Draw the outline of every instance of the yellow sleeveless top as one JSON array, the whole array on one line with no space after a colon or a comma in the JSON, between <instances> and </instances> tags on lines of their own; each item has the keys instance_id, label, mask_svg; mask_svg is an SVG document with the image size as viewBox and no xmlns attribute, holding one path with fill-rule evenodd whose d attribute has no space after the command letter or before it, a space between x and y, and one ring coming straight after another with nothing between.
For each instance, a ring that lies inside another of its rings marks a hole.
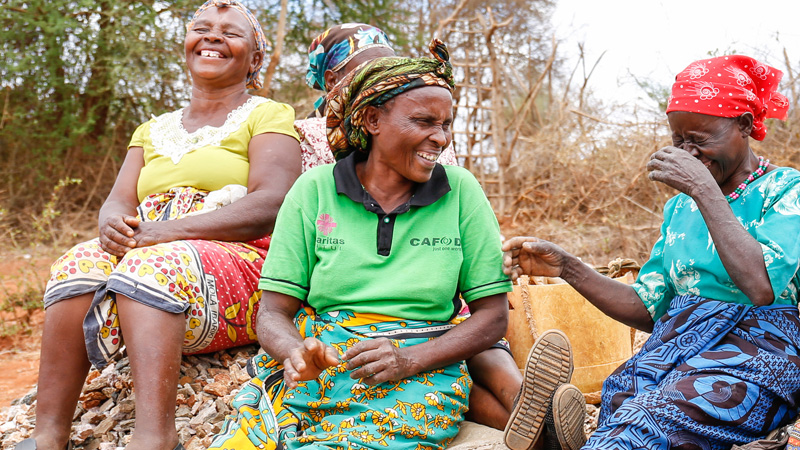
<instances>
[{"instance_id":1,"label":"yellow sleeveless top","mask_svg":"<svg viewBox=\"0 0 800 450\"><path fill-rule=\"evenodd\" d=\"M140 173L137 186L137 194L140 201L151 194L167 192L170 188L187 186L209 191L214 191L232 183L247 186L249 170L248 148L251 137L265 133L279 133L300 139L293 126L295 115L291 106L254 95L241 106L230 113L224 124L219 127L204 126L190 134L182 126L183 109L163 114L139 126L134 133L128 147L142 147L144 151L144 166Z\"/></svg>"}]
</instances>

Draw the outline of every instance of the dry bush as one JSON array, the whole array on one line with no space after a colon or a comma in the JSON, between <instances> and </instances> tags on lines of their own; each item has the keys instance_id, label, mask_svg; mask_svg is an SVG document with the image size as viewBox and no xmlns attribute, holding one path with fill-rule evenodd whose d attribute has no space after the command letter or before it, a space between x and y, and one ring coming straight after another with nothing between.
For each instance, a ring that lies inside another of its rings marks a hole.
<instances>
[{"instance_id":1,"label":"dry bush","mask_svg":"<svg viewBox=\"0 0 800 450\"><path fill-rule=\"evenodd\" d=\"M657 237L663 204L674 192L662 184L651 182L646 175L645 165L651 154L666 143L664 132L658 132L659 124L630 124L626 127L612 126L615 137L604 141L593 140L590 134L580 129L577 114L572 114L550 124L538 134L536 139L525 143L509 172L509 183L518 186L509 190L517 193L512 203L500 220L506 235L519 234L533 235L555 242L593 264L601 265L617 257L633 258L642 262L648 257L650 248Z\"/></svg>"},{"instance_id":2,"label":"dry bush","mask_svg":"<svg viewBox=\"0 0 800 450\"><path fill-rule=\"evenodd\" d=\"M580 57L565 87L559 88L553 85L552 67L542 65L543 79L550 79L529 111L519 108L516 100L532 90L532 84L508 82L511 64L499 64L492 67L493 75L505 79L502 91L504 117L500 133L493 127L494 135L520 135L506 147L509 163L497 170L496 177L501 182L484 183L484 188L492 200L505 236L531 235L553 241L593 265L604 265L614 258L632 258L642 263L649 257L650 250L659 235L664 203L677 192L661 183L649 181L645 167L651 154L671 142L666 115L647 113L657 119L640 119L641 111L622 110L620 106L606 106L592 97L587 88L593 71L599 62L589 63ZM786 121L768 120L769 133L763 143L750 139L755 154L763 155L779 166L800 167L800 130L797 125L800 114L795 106ZM792 105L798 105L800 94L796 73L786 55L783 84L780 90L788 96ZM605 117L632 117L627 123L612 123ZM482 180L491 176L481 172ZM524 118L514 114L524 111ZM552 59L557 54L554 46Z\"/></svg>"}]
</instances>

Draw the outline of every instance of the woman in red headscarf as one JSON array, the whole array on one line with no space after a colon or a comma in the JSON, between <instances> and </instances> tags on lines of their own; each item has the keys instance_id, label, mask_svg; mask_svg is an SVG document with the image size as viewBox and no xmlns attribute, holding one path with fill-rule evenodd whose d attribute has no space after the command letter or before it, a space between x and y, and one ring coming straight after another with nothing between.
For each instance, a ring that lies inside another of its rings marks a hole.
<instances>
[{"instance_id":1,"label":"woman in red headscarf","mask_svg":"<svg viewBox=\"0 0 800 450\"><path fill-rule=\"evenodd\" d=\"M768 431L792 420L797 414L800 386L800 320L797 307L800 255L800 171L776 166L752 151L749 139L761 140L766 136L765 118L785 119L789 103L776 89L783 73L746 56L726 56L694 62L677 76L667 110L673 144L654 153L647 166L650 178L680 191L665 206L661 235L632 287L605 278L556 245L534 238L516 237L504 243L506 272L515 276L523 274L562 277L607 315L639 329L653 332L641 351L609 377L604 384L599 427L583 448L648 449L688 448L721 449L762 438Z\"/></svg>"}]
</instances>

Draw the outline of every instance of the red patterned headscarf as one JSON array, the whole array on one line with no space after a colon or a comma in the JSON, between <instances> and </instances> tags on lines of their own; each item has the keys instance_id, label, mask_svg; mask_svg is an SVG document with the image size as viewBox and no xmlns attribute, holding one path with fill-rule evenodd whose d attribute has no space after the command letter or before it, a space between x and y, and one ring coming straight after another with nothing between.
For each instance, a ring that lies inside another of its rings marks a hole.
<instances>
[{"instance_id":1,"label":"red patterned headscarf","mask_svg":"<svg viewBox=\"0 0 800 450\"><path fill-rule=\"evenodd\" d=\"M677 75L666 112L681 111L697 113L727 118L736 117L748 112L752 114L754 119L751 137L759 141L765 138L767 130L763 121L769 118L786 119L789 103L788 98L776 91L783 75L781 71L744 55L730 55L696 61Z\"/></svg>"}]
</instances>

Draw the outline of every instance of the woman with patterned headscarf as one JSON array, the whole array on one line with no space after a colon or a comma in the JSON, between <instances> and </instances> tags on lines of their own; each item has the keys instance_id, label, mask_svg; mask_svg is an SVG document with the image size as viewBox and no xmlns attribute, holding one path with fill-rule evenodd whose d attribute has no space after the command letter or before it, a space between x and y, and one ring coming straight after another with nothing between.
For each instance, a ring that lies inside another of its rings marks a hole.
<instances>
[{"instance_id":1,"label":"woman with patterned headscarf","mask_svg":"<svg viewBox=\"0 0 800 450\"><path fill-rule=\"evenodd\" d=\"M99 238L75 246L53 265L44 300L46 310L39 380L36 428L32 438L17 444L16 450L68 448L73 414L90 365L100 369L114 363L125 344L136 389L136 428L125 448L155 450L181 449L174 421L181 354L209 352L255 342L254 320L260 295L257 282L279 206L300 171L299 140L293 128L294 112L290 106L249 95L246 89L260 87L259 74L267 42L254 15L236 0L208 0L189 22L184 43L186 62L193 85L188 107L161 115L141 125L133 134L124 163L99 216Z\"/></svg>"},{"instance_id":2,"label":"woman with patterned headscarf","mask_svg":"<svg viewBox=\"0 0 800 450\"><path fill-rule=\"evenodd\" d=\"M308 49L308 67L306 77L307 84L313 89L327 94L339 81L361 64L380 57L395 56L394 52L385 33L377 27L360 23L347 23L331 27L313 40ZM315 102L315 110L305 119L295 121L295 128L300 137L303 171L321 164L326 164L335 162L332 152L327 140L325 115L326 109L325 94ZM441 153L437 161L442 164L458 165L452 145Z\"/></svg>"},{"instance_id":3,"label":"woman with patterned headscarf","mask_svg":"<svg viewBox=\"0 0 800 450\"><path fill-rule=\"evenodd\" d=\"M309 46L308 53L309 62L306 75L306 82L312 89L327 93L345 76L362 63L379 57L396 56L385 33L377 27L360 23L346 23L331 27L315 38ZM324 95L315 102L315 110L310 117L324 117L325 99Z\"/></svg>"},{"instance_id":4,"label":"woman with patterned headscarf","mask_svg":"<svg viewBox=\"0 0 800 450\"><path fill-rule=\"evenodd\" d=\"M653 332L643 349L604 382L599 426L583 448L592 449L661 449L678 448L721 449L763 438L767 432L796 418L800 388L800 320L797 306L800 287L800 171L775 165L752 150L749 139L764 140L767 118L785 119L790 102L776 90L783 73L748 56L732 55L696 61L676 76L667 110L673 144L654 153L647 165L650 178L680 191L665 206L661 235L632 287L601 276L554 244L534 238L517 237L505 243L505 271L513 276L521 274L561 276L606 314L641 330Z\"/></svg>"},{"instance_id":5,"label":"woman with patterned headscarf","mask_svg":"<svg viewBox=\"0 0 800 450\"><path fill-rule=\"evenodd\" d=\"M365 24L349 23L332 27L314 39L309 48L309 65L306 79L312 88L327 92L349 73L362 64L383 56L393 56L394 52L389 45L387 36L379 29ZM513 386L519 386L521 382L519 370L511 354L508 342L502 339L498 344L466 361L473 379L473 386L467 419L502 430L506 425L513 407L516 390ZM322 116L295 121L295 129L299 133L304 171L321 164L332 163L336 161L327 139L325 109L325 102L320 101L316 112L322 112ZM445 165L458 165L452 143L440 153L436 162ZM458 321L468 316L468 308L464 307Z\"/></svg>"},{"instance_id":6,"label":"woman with patterned headscarf","mask_svg":"<svg viewBox=\"0 0 800 450\"><path fill-rule=\"evenodd\" d=\"M366 63L335 86L329 95L328 132L337 163L313 168L302 175L287 196L276 223L274 239L259 284L263 291L257 334L266 353L251 360L252 379L232 401L238 416L228 419L210 449L307 448L444 448L455 436L467 406L471 383L464 360L498 342L506 328L510 282L501 269L499 228L490 205L474 177L465 169L435 163L438 155L451 141L453 73L445 46L437 39L430 45L435 58L382 58ZM472 307L472 317L457 325L450 322L460 307L459 292Z\"/></svg>"}]
</instances>

